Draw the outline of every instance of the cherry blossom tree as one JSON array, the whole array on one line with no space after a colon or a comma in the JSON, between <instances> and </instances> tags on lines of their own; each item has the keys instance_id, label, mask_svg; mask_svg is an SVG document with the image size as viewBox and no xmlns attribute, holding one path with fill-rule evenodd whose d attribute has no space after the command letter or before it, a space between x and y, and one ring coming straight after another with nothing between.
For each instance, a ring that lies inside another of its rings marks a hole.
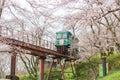
<instances>
[{"instance_id":1,"label":"cherry blossom tree","mask_svg":"<svg viewBox=\"0 0 120 80\"><path fill-rule=\"evenodd\" d=\"M117 0L89 0L85 0L81 3L83 4L82 7L78 6L74 6L72 8L74 7L74 8L73 12L77 7L78 11L74 12L73 14L67 15L66 19L67 23L68 24L66 28L69 29L74 27L76 30L76 34L77 32L79 36L80 34L80 40L81 44L84 44L85 40L88 40L88 44L91 44L92 48L93 47L98 49L93 49L98 51L99 48L99 52L104 51L105 53L109 52L109 50L113 47L118 47L119 41L119 37L118 39L119 33L119 28L118 30L119 24L119 9L120 11L119 5L119 1ZM67 6L66 8L68 9L72 9L70 7ZM80 5L79 1L75 2L78 3ZM82 37L84 41L82 43ZM97 51L93 51L95 52ZM85 36L82 36L83 35ZM102 48L104 49L101 49Z\"/></svg>"},{"instance_id":2,"label":"cherry blossom tree","mask_svg":"<svg viewBox=\"0 0 120 80\"><path fill-rule=\"evenodd\" d=\"M5 3L5 0L1 0L0 3L0 16L1 18L3 8Z\"/></svg>"}]
</instances>

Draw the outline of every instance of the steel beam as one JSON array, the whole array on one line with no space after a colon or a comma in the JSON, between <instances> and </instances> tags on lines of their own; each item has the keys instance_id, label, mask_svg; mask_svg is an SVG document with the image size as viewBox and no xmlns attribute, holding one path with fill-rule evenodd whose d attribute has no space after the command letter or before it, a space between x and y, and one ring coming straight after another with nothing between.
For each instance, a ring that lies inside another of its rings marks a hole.
<instances>
[{"instance_id":1,"label":"steel beam","mask_svg":"<svg viewBox=\"0 0 120 80\"><path fill-rule=\"evenodd\" d=\"M52 62L48 73L47 80L49 80L52 69L53 63L54 63L54 59L52 59Z\"/></svg>"},{"instance_id":2,"label":"steel beam","mask_svg":"<svg viewBox=\"0 0 120 80\"><path fill-rule=\"evenodd\" d=\"M21 47L23 49L35 51L40 52L42 53L36 54L31 54L34 55L39 56L40 54L47 55L54 55L60 57L69 58L73 58L67 55L62 54L56 51L48 49L38 46L27 43L13 39L8 38L4 37L1 37L0 35L0 42L4 43L5 44L17 46Z\"/></svg>"},{"instance_id":3,"label":"steel beam","mask_svg":"<svg viewBox=\"0 0 120 80\"><path fill-rule=\"evenodd\" d=\"M44 80L44 62L45 58L40 58L40 80Z\"/></svg>"},{"instance_id":4,"label":"steel beam","mask_svg":"<svg viewBox=\"0 0 120 80\"><path fill-rule=\"evenodd\" d=\"M11 74L10 74L12 77L11 76L12 80L16 80L13 78L15 78L15 74L16 62L16 54L17 53L13 52L11 58Z\"/></svg>"},{"instance_id":5,"label":"steel beam","mask_svg":"<svg viewBox=\"0 0 120 80\"><path fill-rule=\"evenodd\" d=\"M57 59L59 64L60 64L61 72L62 76L62 80L65 80L64 74L64 70L62 65L61 62L60 58Z\"/></svg>"}]
</instances>

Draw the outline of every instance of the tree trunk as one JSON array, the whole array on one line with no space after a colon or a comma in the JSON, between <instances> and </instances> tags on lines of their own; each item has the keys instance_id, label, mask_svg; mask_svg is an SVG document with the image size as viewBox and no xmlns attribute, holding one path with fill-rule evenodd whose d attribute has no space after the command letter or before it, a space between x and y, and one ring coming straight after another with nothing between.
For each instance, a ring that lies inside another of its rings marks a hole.
<instances>
[{"instance_id":1,"label":"tree trunk","mask_svg":"<svg viewBox=\"0 0 120 80\"><path fill-rule=\"evenodd\" d=\"M0 5L1 5L0 10L0 19L2 14L3 8L2 7L4 6L5 2L5 0L1 0Z\"/></svg>"}]
</instances>

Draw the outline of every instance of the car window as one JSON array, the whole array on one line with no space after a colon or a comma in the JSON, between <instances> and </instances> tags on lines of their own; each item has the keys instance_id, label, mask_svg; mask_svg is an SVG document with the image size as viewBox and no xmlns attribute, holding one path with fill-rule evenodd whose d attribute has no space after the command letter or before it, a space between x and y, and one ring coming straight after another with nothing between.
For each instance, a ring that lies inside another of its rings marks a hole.
<instances>
[{"instance_id":1,"label":"car window","mask_svg":"<svg viewBox=\"0 0 120 80\"><path fill-rule=\"evenodd\" d=\"M56 38L58 38L56 39L62 38L62 34L57 34Z\"/></svg>"},{"instance_id":2,"label":"car window","mask_svg":"<svg viewBox=\"0 0 120 80\"><path fill-rule=\"evenodd\" d=\"M67 38L67 34L63 34L63 38Z\"/></svg>"}]
</instances>

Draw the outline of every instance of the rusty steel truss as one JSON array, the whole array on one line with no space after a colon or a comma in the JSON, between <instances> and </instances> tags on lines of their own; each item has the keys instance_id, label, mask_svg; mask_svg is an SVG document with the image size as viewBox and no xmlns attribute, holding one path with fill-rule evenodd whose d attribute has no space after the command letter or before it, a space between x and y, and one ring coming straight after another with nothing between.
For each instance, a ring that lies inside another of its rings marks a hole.
<instances>
[{"instance_id":1,"label":"rusty steel truss","mask_svg":"<svg viewBox=\"0 0 120 80\"><path fill-rule=\"evenodd\" d=\"M28 37L30 36L24 33L26 32L22 32L18 31L16 32L12 29L10 34L10 29L7 27L0 27L0 43L2 43L15 47L13 46L18 47L22 49L28 50L32 53L29 55L33 55L41 57L40 58L40 80L44 80L44 63L46 56L51 55L55 56L57 59L59 63L60 63L60 59L62 58L71 59L75 59L67 55L62 54L56 51L55 52L54 44L50 42L43 40L39 41L36 37L36 40L33 36L33 39L32 37ZM20 79L16 76L15 76L16 60L16 54L17 54L14 50L14 49L10 52L12 53L11 60L11 72L9 76L6 77L13 80L18 80ZM64 79L64 71L62 65L60 64L61 68L62 72L62 79ZM52 67L51 65L51 67L48 75L48 79L49 79L49 75L51 71ZM34 42L31 42L30 39L34 40ZM19 35L22 33L22 36Z\"/></svg>"}]
</instances>

